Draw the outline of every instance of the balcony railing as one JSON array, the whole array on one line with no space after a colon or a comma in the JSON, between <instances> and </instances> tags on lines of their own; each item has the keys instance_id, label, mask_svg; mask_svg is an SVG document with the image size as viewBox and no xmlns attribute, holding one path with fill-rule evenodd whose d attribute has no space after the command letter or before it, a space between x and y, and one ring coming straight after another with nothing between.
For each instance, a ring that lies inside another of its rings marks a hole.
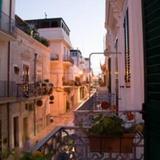
<instances>
[{"instance_id":1,"label":"balcony railing","mask_svg":"<svg viewBox=\"0 0 160 160\"><path fill-rule=\"evenodd\" d=\"M53 84L49 82L44 82L28 83L16 84L16 82L10 81L8 85L7 81L0 81L0 97L16 97L21 98L19 97L28 98L33 96L37 96L48 95L52 94L53 88Z\"/></svg>"},{"instance_id":2,"label":"balcony railing","mask_svg":"<svg viewBox=\"0 0 160 160\"><path fill-rule=\"evenodd\" d=\"M34 83L29 83L17 84L17 97L29 98L30 97L39 96L48 95L52 94L53 90L53 84L48 82L47 83L41 82L38 82Z\"/></svg>"},{"instance_id":3,"label":"balcony railing","mask_svg":"<svg viewBox=\"0 0 160 160\"><path fill-rule=\"evenodd\" d=\"M1 11L0 14L0 30L4 32L13 36L15 36L15 27L16 29L15 24L15 20L12 19L6 14Z\"/></svg>"},{"instance_id":4,"label":"balcony railing","mask_svg":"<svg viewBox=\"0 0 160 160\"><path fill-rule=\"evenodd\" d=\"M98 105L97 104L95 99L96 93L93 93L90 98L83 103L74 113L74 122L75 126L61 127L53 131L46 137L41 141L38 142L31 150L31 152L39 151L46 156L48 160L59 160L63 159L70 160L101 160L105 159L112 160L144 160L144 147L143 130L136 127L133 132L134 133L132 139L128 136L129 137L121 137L118 143L116 143L117 147L116 151L109 148L107 150L102 147L104 147L104 143L96 142L94 146L98 145L100 149L98 151L93 149L90 142L89 136L87 131L91 127L94 122L95 118L100 115L106 116L110 116L115 115L120 117L124 121L123 126L127 128L141 124L143 125L142 115L140 111L126 111L116 112L113 110L108 110L96 109L92 106ZM123 141L131 140L130 148L129 149L124 146L122 142ZM107 142L115 139L112 137L108 137L104 139L108 141L105 143L105 147ZM100 99L104 101L106 97Z\"/></svg>"},{"instance_id":5,"label":"balcony railing","mask_svg":"<svg viewBox=\"0 0 160 160\"><path fill-rule=\"evenodd\" d=\"M57 54L55 54L51 56L51 60L54 61L55 61L59 60L59 55Z\"/></svg>"},{"instance_id":6,"label":"balcony railing","mask_svg":"<svg viewBox=\"0 0 160 160\"><path fill-rule=\"evenodd\" d=\"M64 55L66 56L63 57L63 61L65 62L69 62L73 64L74 63L73 59L69 56Z\"/></svg>"},{"instance_id":7,"label":"balcony railing","mask_svg":"<svg viewBox=\"0 0 160 160\"><path fill-rule=\"evenodd\" d=\"M120 146L120 152L117 153L113 152L92 152L90 149L88 136L83 132L82 132L81 128L75 127L62 127L58 128L52 132L46 137L41 141L36 144L31 150L31 152L41 151L47 158L49 160L63 160L61 159L70 160L101 160L105 159L112 160L142 160L143 158L143 136L142 134L137 132L135 135L132 146L132 150L128 153L123 153L123 150L121 150L121 143Z\"/></svg>"},{"instance_id":8,"label":"balcony railing","mask_svg":"<svg viewBox=\"0 0 160 160\"><path fill-rule=\"evenodd\" d=\"M85 101L85 103L81 104L78 110L103 110L102 106L104 105L104 109L106 107L108 109L114 109L115 105L114 106L115 102L115 94L110 94L106 91L102 91L104 92L94 92L91 96L90 94L90 98Z\"/></svg>"},{"instance_id":9,"label":"balcony railing","mask_svg":"<svg viewBox=\"0 0 160 160\"><path fill-rule=\"evenodd\" d=\"M63 80L63 86L74 86L75 82L72 80Z\"/></svg>"}]
</instances>

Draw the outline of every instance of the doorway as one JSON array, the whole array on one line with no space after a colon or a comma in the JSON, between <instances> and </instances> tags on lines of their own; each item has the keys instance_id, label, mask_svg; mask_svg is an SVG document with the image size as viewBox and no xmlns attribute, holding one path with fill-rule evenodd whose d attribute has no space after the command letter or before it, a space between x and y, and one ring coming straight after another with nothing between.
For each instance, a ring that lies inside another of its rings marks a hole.
<instances>
[{"instance_id":1,"label":"doorway","mask_svg":"<svg viewBox=\"0 0 160 160\"><path fill-rule=\"evenodd\" d=\"M25 143L28 138L28 118L26 117L24 118L23 119L23 145Z\"/></svg>"},{"instance_id":2,"label":"doorway","mask_svg":"<svg viewBox=\"0 0 160 160\"><path fill-rule=\"evenodd\" d=\"M19 147L19 117L17 116L13 118L13 133L14 143L14 147Z\"/></svg>"}]
</instances>

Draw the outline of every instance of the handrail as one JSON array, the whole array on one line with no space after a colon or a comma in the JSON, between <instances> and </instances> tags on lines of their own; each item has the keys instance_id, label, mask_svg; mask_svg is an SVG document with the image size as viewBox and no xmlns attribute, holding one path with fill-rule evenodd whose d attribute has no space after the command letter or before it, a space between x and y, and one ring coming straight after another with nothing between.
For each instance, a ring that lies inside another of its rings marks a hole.
<instances>
[{"instance_id":1,"label":"handrail","mask_svg":"<svg viewBox=\"0 0 160 160\"><path fill-rule=\"evenodd\" d=\"M31 148L30 152L34 152L39 151L43 153L43 154L47 156L47 155L51 156L47 159L51 160L49 159L59 160L61 156L66 155L68 158L68 160L73 158L74 156L74 160L86 159L89 160L95 160L94 156L95 157L99 157L98 160L107 159L113 160L112 159L114 156L114 160L118 160L120 158L126 160L134 160L143 159L143 149L144 145L143 140L143 135L138 132L137 132L133 138L132 142L132 148L129 153L125 152L123 154L123 152L121 144L122 143L118 144L120 148L116 153L111 151L112 150L106 151L109 154L104 154L104 150L102 153L101 151L93 152L91 149L89 137L83 132L81 127L71 126L60 126L62 127L58 127L42 140L37 143L36 145ZM119 139L130 140L131 138L129 135L123 138L123 136ZM112 139L111 137L109 138L108 136L108 139Z\"/></svg>"}]
</instances>

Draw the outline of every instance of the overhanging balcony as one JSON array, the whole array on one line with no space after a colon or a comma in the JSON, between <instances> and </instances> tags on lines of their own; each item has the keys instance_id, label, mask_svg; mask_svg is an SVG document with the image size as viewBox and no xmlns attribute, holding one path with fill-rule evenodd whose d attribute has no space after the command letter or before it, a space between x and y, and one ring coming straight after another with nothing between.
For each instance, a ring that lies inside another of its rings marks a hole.
<instances>
[{"instance_id":1,"label":"overhanging balcony","mask_svg":"<svg viewBox=\"0 0 160 160\"><path fill-rule=\"evenodd\" d=\"M55 55L52 55L50 59L52 62L56 62L60 60L58 59L60 59L58 54L53 54Z\"/></svg>"},{"instance_id":2,"label":"overhanging balcony","mask_svg":"<svg viewBox=\"0 0 160 160\"><path fill-rule=\"evenodd\" d=\"M73 65L74 61L73 60L70 56L65 55L63 58L63 62L64 66L69 66Z\"/></svg>"},{"instance_id":3,"label":"overhanging balcony","mask_svg":"<svg viewBox=\"0 0 160 160\"><path fill-rule=\"evenodd\" d=\"M12 81L9 82L9 83L6 81L0 81L0 103L10 102L10 101L12 102L17 100L17 98L20 99L33 98L42 96L51 95L53 91L53 84L48 81L41 81L34 83L26 83L16 84L16 82Z\"/></svg>"},{"instance_id":4,"label":"overhanging balcony","mask_svg":"<svg viewBox=\"0 0 160 160\"><path fill-rule=\"evenodd\" d=\"M38 81L40 82L31 83L27 83L17 84L17 97L20 98L28 98L42 96L48 95L52 94L53 90L53 84L48 81L44 82L46 81Z\"/></svg>"},{"instance_id":5,"label":"overhanging balcony","mask_svg":"<svg viewBox=\"0 0 160 160\"><path fill-rule=\"evenodd\" d=\"M66 87L70 87L68 86L73 87L75 82L72 80L63 80L63 86Z\"/></svg>"},{"instance_id":6,"label":"overhanging balcony","mask_svg":"<svg viewBox=\"0 0 160 160\"><path fill-rule=\"evenodd\" d=\"M5 41L14 40L15 38L16 29L15 24L15 20L11 19L8 15L2 12L0 12L0 39L1 41Z\"/></svg>"}]
</instances>

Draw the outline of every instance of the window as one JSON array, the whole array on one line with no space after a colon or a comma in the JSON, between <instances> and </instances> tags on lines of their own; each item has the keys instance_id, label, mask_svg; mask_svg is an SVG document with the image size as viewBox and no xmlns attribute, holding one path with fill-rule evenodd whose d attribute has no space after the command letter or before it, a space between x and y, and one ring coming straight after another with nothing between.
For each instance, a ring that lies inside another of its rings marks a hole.
<instances>
[{"instance_id":1,"label":"window","mask_svg":"<svg viewBox=\"0 0 160 160\"><path fill-rule=\"evenodd\" d=\"M43 21L40 23L40 27L43 28L48 28L49 26L49 22L47 21Z\"/></svg>"},{"instance_id":2,"label":"window","mask_svg":"<svg viewBox=\"0 0 160 160\"><path fill-rule=\"evenodd\" d=\"M29 66L25 64L23 64L23 73L22 71L23 82L29 82Z\"/></svg>"},{"instance_id":3,"label":"window","mask_svg":"<svg viewBox=\"0 0 160 160\"><path fill-rule=\"evenodd\" d=\"M56 28L60 27L59 23L56 21L52 21L51 24L51 28Z\"/></svg>"},{"instance_id":4,"label":"window","mask_svg":"<svg viewBox=\"0 0 160 160\"><path fill-rule=\"evenodd\" d=\"M127 88L130 88L131 77L130 66L130 57L129 42L129 22L128 13L128 9L127 9L125 18L124 19L124 42L125 52L124 54L125 58L124 56L125 60L125 83Z\"/></svg>"},{"instance_id":5,"label":"window","mask_svg":"<svg viewBox=\"0 0 160 160\"><path fill-rule=\"evenodd\" d=\"M2 9L2 0L0 0L0 13Z\"/></svg>"}]
</instances>

